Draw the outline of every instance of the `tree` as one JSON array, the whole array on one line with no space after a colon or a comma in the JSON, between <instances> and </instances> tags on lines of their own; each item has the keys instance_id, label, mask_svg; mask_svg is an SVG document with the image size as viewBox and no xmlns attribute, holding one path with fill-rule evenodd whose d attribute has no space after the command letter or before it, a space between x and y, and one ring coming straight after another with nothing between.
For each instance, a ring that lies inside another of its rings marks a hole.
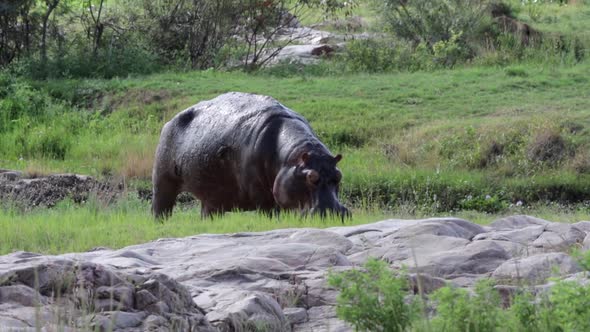
<instances>
[{"instance_id":1,"label":"tree","mask_svg":"<svg viewBox=\"0 0 590 332\"><path fill-rule=\"evenodd\" d=\"M45 0L44 3L46 7L43 15L42 22L42 26L41 51L41 64L45 67L47 63L47 38L48 22L51 15L56 8L59 4L60 0Z\"/></svg>"},{"instance_id":2,"label":"tree","mask_svg":"<svg viewBox=\"0 0 590 332\"><path fill-rule=\"evenodd\" d=\"M32 37L38 16L31 12L36 1L30 0L9 0L0 2L0 67L12 62L16 58L18 58L24 54L30 54L32 41Z\"/></svg>"}]
</instances>

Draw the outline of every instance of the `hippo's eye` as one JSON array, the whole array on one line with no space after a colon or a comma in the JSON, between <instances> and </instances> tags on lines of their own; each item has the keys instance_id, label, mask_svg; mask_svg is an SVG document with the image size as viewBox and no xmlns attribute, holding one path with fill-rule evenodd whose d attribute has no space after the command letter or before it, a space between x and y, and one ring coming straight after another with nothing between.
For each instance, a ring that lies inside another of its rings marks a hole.
<instances>
[{"instance_id":1,"label":"hippo's eye","mask_svg":"<svg viewBox=\"0 0 590 332\"><path fill-rule=\"evenodd\" d=\"M307 179L309 183L316 185L319 183L320 177L319 173L317 171L313 170L308 170L306 173Z\"/></svg>"}]
</instances>

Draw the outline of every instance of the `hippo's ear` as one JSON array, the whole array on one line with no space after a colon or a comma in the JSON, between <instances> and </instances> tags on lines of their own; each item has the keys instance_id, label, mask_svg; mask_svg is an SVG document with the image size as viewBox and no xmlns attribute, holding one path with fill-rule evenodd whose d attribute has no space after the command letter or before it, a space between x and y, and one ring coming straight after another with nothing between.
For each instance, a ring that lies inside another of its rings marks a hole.
<instances>
[{"instance_id":1,"label":"hippo's ear","mask_svg":"<svg viewBox=\"0 0 590 332\"><path fill-rule=\"evenodd\" d=\"M339 154L335 156L334 159L337 164L342 158L342 155L340 154Z\"/></svg>"}]
</instances>

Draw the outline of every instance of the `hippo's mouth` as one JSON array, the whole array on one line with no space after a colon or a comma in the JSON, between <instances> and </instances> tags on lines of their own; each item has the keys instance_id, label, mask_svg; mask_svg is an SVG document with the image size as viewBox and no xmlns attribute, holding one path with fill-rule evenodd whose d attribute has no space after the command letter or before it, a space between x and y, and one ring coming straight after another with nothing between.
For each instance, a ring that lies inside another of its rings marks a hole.
<instances>
[{"instance_id":1,"label":"hippo's mouth","mask_svg":"<svg viewBox=\"0 0 590 332\"><path fill-rule=\"evenodd\" d=\"M343 223L345 218L351 218L352 216L351 212L339 202L337 197L336 190L331 188L321 188L312 193L312 202L310 212L313 215L319 215L322 219L327 217L328 215L339 216Z\"/></svg>"}]
</instances>

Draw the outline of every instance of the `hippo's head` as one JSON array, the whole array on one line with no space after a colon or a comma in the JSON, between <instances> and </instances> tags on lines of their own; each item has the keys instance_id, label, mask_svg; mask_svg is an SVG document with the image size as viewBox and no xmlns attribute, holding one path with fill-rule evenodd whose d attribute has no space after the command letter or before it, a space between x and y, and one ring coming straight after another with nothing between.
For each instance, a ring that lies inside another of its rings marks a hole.
<instances>
[{"instance_id":1,"label":"hippo's head","mask_svg":"<svg viewBox=\"0 0 590 332\"><path fill-rule=\"evenodd\" d=\"M351 215L348 209L341 205L338 199L339 186L342 176L342 174L336 166L343 156L339 155L334 157L329 155L309 153L302 154L297 165L283 167L280 171L275 180L273 188L273 194L276 202L281 208L290 209L303 209L308 210L313 214L318 214L324 218L328 212L342 216L343 221L345 216Z\"/></svg>"}]
</instances>

